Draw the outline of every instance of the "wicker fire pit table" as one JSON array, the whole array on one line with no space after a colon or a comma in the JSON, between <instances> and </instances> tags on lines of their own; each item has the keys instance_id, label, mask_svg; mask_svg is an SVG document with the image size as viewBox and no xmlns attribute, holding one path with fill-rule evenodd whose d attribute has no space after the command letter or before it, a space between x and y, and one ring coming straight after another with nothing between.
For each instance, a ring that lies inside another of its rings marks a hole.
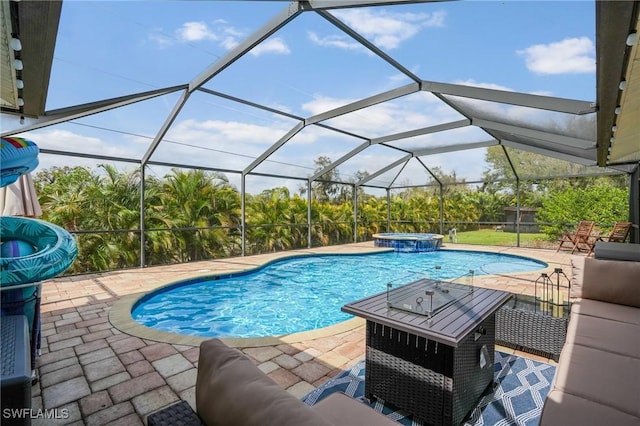
<instances>
[{"instance_id":1,"label":"wicker fire pit table","mask_svg":"<svg viewBox=\"0 0 640 426\"><path fill-rule=\"evenodd\" d=\"M495 312L512 296L508 292L428 279L421 279L409 284L343 306L342 311L367 319L365 386L365 397L378 398L423 420L430 425L459 425L477 403L485 389L493 382L494 372Z\"/></svg>"}]
</instances>

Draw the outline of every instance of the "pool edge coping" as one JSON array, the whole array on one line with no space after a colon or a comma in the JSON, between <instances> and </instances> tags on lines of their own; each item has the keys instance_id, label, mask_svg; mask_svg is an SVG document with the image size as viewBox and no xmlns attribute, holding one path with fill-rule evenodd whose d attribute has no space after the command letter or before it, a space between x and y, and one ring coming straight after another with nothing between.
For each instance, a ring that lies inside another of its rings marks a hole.
<instances>
[{"instance_id":1,"label":"pool edge coping","mask_svg":"<svg viewBox=\"0 0 640 426\"><path fill-rule=\"evenodd\" d=\"M193 346L199 346L202 342L215 338L219 339L229 346L240 348L278 345L283 344L297 343L308 340L331 336L353 330L365 324L364 320L360 318L352 318L327 327L276 336L255 337L201 337L168 332L147 327L134 320L131 315L132 307L149 292L141 292L122 297L112 307L109 313L109 322L117 329L124 333L144 339L173 344Z\"/></svg>"}]
</instances>

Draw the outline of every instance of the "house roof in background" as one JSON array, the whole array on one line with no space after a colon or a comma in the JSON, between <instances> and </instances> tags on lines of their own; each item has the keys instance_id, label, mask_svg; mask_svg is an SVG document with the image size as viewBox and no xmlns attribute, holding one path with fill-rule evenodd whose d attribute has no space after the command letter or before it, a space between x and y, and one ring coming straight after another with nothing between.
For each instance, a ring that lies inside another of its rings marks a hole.
<instances>
[{"instance_id":1,"label":"house roof in background","mask_svg":"<svg viewBox=\"0 0 640 426\"><path fill-rule=\"evenodd\" d=\"M640 88L640 42L636 41L632 46L627 45L627 39L631 33L640 34L639 1L597 1L596 6L597 89L598 103L598 164L601 166L617 164L634 163L640 162ZM626 87L622 91L620 87L621 81L625 81Z\"/></svg>"},{"instance_id":2,"label":"house roof in background","mask_svg":"<svg viewBox=\"0 0 640 426\"><path fill-rule=\"evenodd\" d=\"M0 46L1 104L2 112L34 117L39 117L45 115L45 107L53 58L62 6L62 1L50 0L48 1L3 1L1 6L2 10L2 28ZM20 40L22 49L16 52L11 48L10 43L14 37ZM14 66L16 59L21 60L23 64L23 69L17 71ZM24 87L19 89L16 84L17 79L23 81ZM23 99L24 107L18 104L18 98Z\"/></svg>"}]
</instances>

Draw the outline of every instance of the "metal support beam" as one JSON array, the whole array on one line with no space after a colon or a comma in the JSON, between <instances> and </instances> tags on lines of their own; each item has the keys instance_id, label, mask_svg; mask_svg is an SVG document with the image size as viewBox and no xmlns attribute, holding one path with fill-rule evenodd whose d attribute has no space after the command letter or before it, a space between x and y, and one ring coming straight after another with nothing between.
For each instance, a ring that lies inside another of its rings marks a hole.
<instances>
[{"instance_id":1,"label":"metal support beam","mask_svg":"<svg viewBox=\"0 0 640 426\"><path fill-rule=\"evenodd\" d=\"M428 81L422 81L422 90L445 95L449 95L520 106L581 115L596 112L597 108L596 104L592 102L537 95L492 89L470 86Z\"/></svg>"},{"instance_id":2,"label":"metal support beam","mask_svg":"<svg viewBox=\"0 0 640 426\"><path fill-rule=\"evenodd\" d=\"M246 255L246 175L242 173L241 178L241 238L241 255L244 256Z\"/></svg>"},{"instance_id":3,"label":"metal support beam","mask_svg":"<svg viewBox=\"0 0 640 426\"><path fill-rule=\"evenodd\" d=\"M331 14L327 12L316 10L316 12L344 32L357 41L366 48L395 68L403 74L417 83L421 83L421 79L412 72L396 61L370 41Z\"/></svg>"},{"instance_id":4,"label":"metal support beam","mask_svg":"<svg viewBox=\"0 0 640 426\"><path fill-rule=\"evenodd\" d=\"M157 97L162 96L182 90L186 89L188 85L180 85L171 87L114 98L79 105L71 107L48 111L41 117L30 125L7 131L3 131L0 135L3 137L34 130L54 125L107 111Z\"/></svg>"},{"instance_id":5,"label":"metal support beam","mask_svg":"<svg viewBox=\"0 0 640 426\"><path fill-rule=\"evenodd\" d=\"M307 234L308 242L307 248L312 248L312 181L310 178L307 183L307 212L308 230Z\"/></svg>"},{"instance_id":6,"label":"metal support beam","mask_svg":"<svg viewBox=\"0 0 640 426\"><path fill-rule=\"evenodd\" d=\"M312 9L316 10L321 9L333 9L348 8L363 7L386 6L390 6L404 4L412 4L429 2L440 1L451 1L449 0L342 0L338 1L334 0L307 0Z\"/></svg>"},{"instance_id":7,"label":"metal support beam","mask_svg":"<svg viewBox=\"0 0 640 426\"><path fill-rule=\"evenodd\" d=\"M512 147L517 149L534 153L562 160L580 164L588 166L592 166L596 164L595 154L596 156L596 149L585 150L583 155L580 156L563 152L557 151L547 148L537 147L532 145L520 143L505 139L501 139L501 145Z\"/></svg>"},{"instance_id":8,"label":"metal support beam","mask_svg":"<svg viewBox=\"0 0 640 426\"><path fill-rule=\"evenodd\" d=\"M434 180L435 181L437 182L439 186L442 186L442 182L440 180L430 169L430 168L425 165L421 158L417 157L416 158L418 161L425 169Z\"/></svg>"},{"instance_id":9,"label":"metal support beam","mask_svg":"<svg viewBox=\"0 0 640 426\"><path fill-rule=\"evenodd\" d=\"M436 125L408 131L371 139L371 144L376 144L394 141L439 132L464 127L471 125L471 120L467 119L460 120Z\"/></svg>"},{"instance_id":10,"label":"metal support beam","mask_svg":"<svg viewBox=\"0 0 640 426\"><path fill-rule=\"evenodd\" d=\"M520 248L520 180L518 177L516 180L516 225L515 223L517 238L517 242L516 246Z\"/></svg>"},{"instance_id":11,"label":"metal support beam","mask_svg":"<svg viewBox=\"0 0 640 426\"><path fill-rule=\"evenodd\" d=\"M509 155L504 145L501 145L502 150L515 178L517 179L515 180L519 179L519 176Z\"/></svg>"},{"instance_id":12,"label":"metal support beam","mask_svg":"<svg viewBox=\"0 0 640 426\"><path fill-rule=\"evenodd\" d=\"M368 176L365 177L355 184L358 186L360 186L369 181L382 174L407 161L413 157L411 154L408 154L381 169Z\"/></svg>"},{"instance_id":13,"label":"metal support beam","mask_svg":"<svg viewBox=\"0 0 640 426\"><path fill-rule=\"evenodd\" d=\"M439 225L440 231L439 229L440 234L443 234L444 228L444 216L443 193L443 184L441 180L429 169L419 157L417 157L418 162L419 162L437 183L439 187L440 192L439 213Z\"/></svg>"},{"instance_id":14,"label":"metal support beam","mask_svg":"<svg viewBox=\"0 0 640 426\"><path fill-rule=\"evenodd\" d=\"M538 130L492 121L480 119L473 119L472 124L479 127L491 129L523 137L546 141L550 143L566 145L567 146L585 150L595 148L595 140L590 140L567 136L559 134Z\"/></svg>"},{"instance_id":15,"label":"metal support beam","mask_svg":"<svg viewBox=\"0 0 640 426\"><path fill-rule=\"evenodd\" d=\"M441 182L439 182L439 195L440 193L439 202L439 210L440 234L443 234L444 228L444 193L443 186Z\"/></svg>"},{"instance_id":16,"label":"metal support beam","mask_svg":"<svg viewBox=\"0 0 640 426\"><path fill-rule=\"evenodd\" d=\"M635 168L635 170L629 174L629 219L632 223L630 238L630 243L640 244L640 165Z\"/></svg>"},{"instance_id":17,"label":"metal support beam","mask_svg":"<svg viewBox=\"0 0 640 426\"><path fill-rule=\"evenodd\" d=\"M312 124L333 118L358 110L407 95L419 91L420 88L418 83L412 83L407 85L360 100L308 118L306 121L307 124Z\"/></svg>"},{"instance_id":18,"label":"metal support beam","mask_svg":"<svg viewBox=\"0 0 640 426\"><path fill-rule=\"evenodd\" d=\"M310 179L315 181L316 180L328 172L334 169L346 161L365 149L372 144L369 142L365 142L344 155L321 170L312 175Z\"/></svg>"},{"instance_id":19,"label":"metal support beam","mask_svg":"<svg viewBox=\"0 0 640 426\"><path fill-rule=\"evenodd\" d=\"M357 190L358 186L357 185L353 185L353 204L354 226L354 243L358 242L357 236L358 228L358 214L357 201L358 203Z\"/></svg>"},{"instance_id":20,"label":"metal support beam","mask_svg":"<svg viewBox=\"0 0 640 426\"><path fill-rule=\"evenodd\" d=\"M140 212L140 267L144 268L146 264L145 248L146 244L146 237L145 214L145 166L140 165L140 207L139 205Z\"/></svg>"},{"instance_id":21,"label":"metal support beam","mask_svg":"<svg viewBox=\"0 0 640 426\"><path fill-rule=\"evenodd\" d=\"M284 116L295 120L302 121L305 119L299 116L264 105L260 104L244 99L240 98L217 91L202 87L197 90L202 92L225 99L258 109L266 111L275 114Z\"/></svg>"},{"instance_id":22,"label":"metal support beam","mask_svg":"<svg viewBox=\"0 0 640 426\"><path fill-rule=\"evenodd\" d=\"M412 154L417 157L421 156L452 152L481 148L492 146L498 144L498 140L487 140L489 141L474 142L459 144L455 144L447 146L417 150Z\"/></svg>"},{"instance_id":23,"label":"metal support beam","mask_svg":"<svg viewBox=\"0 0 640 426\"><path fill-rule=\"evenodd\" d=\"M141 163L144 167L157 148L160 142L164 137L171 126L177 117L190 95L188 91L185 90L180 98L175 105L171 112L168 116L149 147L143 157Z\"/></svg>"},{"instance_id":24,"label":"metal support beam","mask_svg":"<svg viewBox=\"0 0 640 426\"><path fill-rule=\"evenodd\" d=\"M386 187L386 191L387 211L387 221L386 232L390 232L391 209L391 204L390 189Z\"/></svg>"},{"instance_id":25,"label":"metal support beam","mask_svg":"<svg viewBox=\"0 0 640 426\"><path fill-rule=\"evenodd\" d=\"M272 154L281 147L289 140L298 133L306 126L304 122L299 123L290 130L281 138L257 158L248 166L243 170L243 174L247 174L251 172Z\"/></svg>"},{"instance_id":26,"label":"metal support beam","mask_svg":"<svg viewBox=\"0 0 640 426\"><path fill-rule=\"evenodd\" d=\"M393 185L398 178L402 172L406 167L411 159L408 160L408 161L404 163L396 175L391 181L389 184L389 187L393 186Z\"/></svg>"},{"instance_id":27,"label":"metal support beam","mask_svg":"<svg viewBox=\"0 0 640 426\"><path fill-rule=\"evenodd\" d=\"M273 34L302 12L299 2L290 2L281 12L256 31L250 36L231 50L190 82L188 90L190 93L199 88L216 75L225 69L240 58Z\"/></svg>"}]
</instances>

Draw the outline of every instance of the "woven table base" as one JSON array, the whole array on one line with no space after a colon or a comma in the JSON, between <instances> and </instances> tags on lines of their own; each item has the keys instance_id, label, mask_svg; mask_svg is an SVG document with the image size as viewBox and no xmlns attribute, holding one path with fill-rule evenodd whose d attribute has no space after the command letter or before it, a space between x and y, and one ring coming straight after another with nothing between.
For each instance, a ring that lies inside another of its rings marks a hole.
<instances>
[{"instance_id":1,"label":"woven table base","mask_svg":"<svg viewBox=\"0 0 640 426\"><path fill-rule=\"evenodd\" d=\"M151 414L147 418L147 422L148 426L204 426L197 414L193 410L189 404L185 401L181 401L168 407Z\"/></svg>"}]
</instances>

